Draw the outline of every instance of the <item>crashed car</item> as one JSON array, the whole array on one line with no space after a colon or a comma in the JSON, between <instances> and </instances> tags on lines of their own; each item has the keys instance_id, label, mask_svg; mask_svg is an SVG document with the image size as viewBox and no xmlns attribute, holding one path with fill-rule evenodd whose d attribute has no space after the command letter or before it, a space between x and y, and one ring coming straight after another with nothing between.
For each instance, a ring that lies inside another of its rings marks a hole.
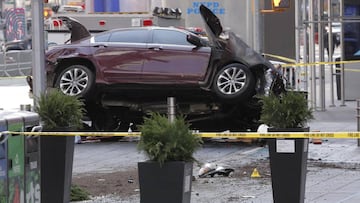
<instances>
[{"instance_id":1,"label":"crashed car","mask_svg":"<svg viewBox=\"0 0 360 203\"><path fill-rule=\"evenodd\" d=\"M60 89L63 93L74 96L79 96L85 99L88 116L92 123L92 127L98 130L127 130L130 123L135 125L141 123L143 116L150 111L167 112L167 97L175 97L177 112L185 116L194 128L201 130L238 130L250 128L259 117L260 109L254 95L263 94L269 89L271 81L266 80L266 73L274 68L272 64L251 48L232 32L227 32L225 38L219 19L206 7L202 5L200 11L205 23L208 40L185 30L169 27L136 27L121 29L116 29L92 35L78 22L72 18L62 17L64 21L71 31L71 43L52 47L46 54L46 64L47 86Z\"/></svg>"}]
</instances>

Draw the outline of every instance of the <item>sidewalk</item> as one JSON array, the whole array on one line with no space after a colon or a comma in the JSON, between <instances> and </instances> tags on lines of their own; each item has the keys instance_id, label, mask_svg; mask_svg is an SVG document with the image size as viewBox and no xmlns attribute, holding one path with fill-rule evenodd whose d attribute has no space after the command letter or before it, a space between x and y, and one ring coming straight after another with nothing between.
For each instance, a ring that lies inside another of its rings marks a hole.
<instances>
[{"instance_id":1,"label":"sidewalk","mask_svg":"<svg viewBox=\"0 0 360 203\"><path fill-rule=\"evenodd\" d=\"M309 150L305 196L305 203L360 203L360 147L357 147L357 139L323 139L321 144L309 144ZM196 203L223 203L234 202L249 203L268 203L273 202L270 173L260 170L261 178L251 178L249 173L242 176L205 178L198 178L192 182L192 193L191 202ZM356 102L346 102L346 106L342 106L338 105L323 112L315 112L315 119L309 123L310 130L315 131L327 132L356 131ZM246 160L253 160L256 164L265 162L257 162L256 160L262 159L266 161L268 157L268 147L261 147L249 154L237 154L231 157L227 157L226 162L236 163ZM139 202L139 194L130 197L124 198L113 196L99 197L94 200L81 202L84 203L115 203L119 202L128 203ZM194 167L194 175L197 174L198 168ZM242 173L245 169L241 168L236 168Z\"/></svg>"},{"instance_id":2,"label":"sidewalk","mask_svg":"<svg viewBox=\"0 0 360 203\"><path fill-rule=\"evenodd\" d=\"M357 139L323 139L321 144L309 144L308 169L306 182L305 199L306 203L360 203L360 147L357 147ZM206 181L201 180L193 182L193 187L192 202L201 203L213 203L233 202L256 203L268 203L273 202L270 174L261 174L269 178L265 179L248 178L244 180L232 179L220 183L220 179L213 178ZM331 132L338 132L357 131L356 108L356 101L348 101L345 106L340 106L340 101L336 107L328 107L326 111L322 112L314 112L315 119L309 123L310 131ZM268 158L268 148L266 147L258 151ZM260 171L260 174L264 172Z\"/></svg>"},{"instance_id":3,"label":"sidewalk","mask_svg":"<svg viewBox=\"0 0 360 203\"><path fill-rule=\"evenodd\" d=\"M319 145L315 145L311 144L309 148L309 160L317 160L323 163L334 164L335 167L344 167L347 169L321 169L318 171L309 170L307 178L306 193L306 202L352 203L356 203L360 202L360 148L357 139L330 139ZM324 132L342 132L357 131L357 110L357 101L348 101L344 103L347 106L341 106L339 101L336 107L328 107L325 112L315 112L315 119L309 124L311 130L318 130Z\"/></svg>"},{"instance_id":4,"label":"sidewalk","mask_svg":"<svg viewBox=\"0 0 360 203\"><path fill-rule=\"evenodd\" d=\"M310 144L309 147L308 171L307 175L305 201L307 203L360 203L360 147L357 147L357 139L323 139L321 145ZM252 178L241 179L237 178L211 178L207 179L199 179L193 182L193 190L191 200L195 203L212 203L233 202L256 203L268 203L272 202L272 191L270 178L262 178L258 179ZM326 111L322 112L314 112L315 118L309 124L311 131L330 132L340 132L357 131L356 105L356 101L347 101L345 106L341 106L338 100L335 107L327 107ZM19 109L20 104L32 104L32 100L27 97L28 89L25 81L18 84L8 86L9 81L3 82L0 79L0 94L7 96L0 101L0 108L9 109ZM101 199L88 202L101 202L105 203L118 202L139 202L139 196L133 196L125 199L116 197ZM268 156L266 147L260 149L255 153L248 156L251 157L260 154L264 157ZM269 177L269 175L259 171L263 175ZM243 157L233 157L239 160Z\"/></svg>"},{"instance_id":5,"label":"sidewalk","mask_svg":"<svg viewBox=\"0 0 360 203\"><path fill-rule=\"evenodd\" d=\"M323 139L322 145L309 144L308 169L306 184L306 189L305 202L310 203L360 203L360 147L357 147L357 139ZM356 101L348 101L345 106L341 106L339 101L336 107L328 107L326 111L322 112L314 112L315 119L309 123L310 131L331 132L340 132L357 131L356 108ZM253 199L249 199L243 202L259 203L272 202L272 191L270 186L270 190L259 190L259 194ZM323 163L328 167L314 167L312 163Z\"/></svg>"}]
</instances>

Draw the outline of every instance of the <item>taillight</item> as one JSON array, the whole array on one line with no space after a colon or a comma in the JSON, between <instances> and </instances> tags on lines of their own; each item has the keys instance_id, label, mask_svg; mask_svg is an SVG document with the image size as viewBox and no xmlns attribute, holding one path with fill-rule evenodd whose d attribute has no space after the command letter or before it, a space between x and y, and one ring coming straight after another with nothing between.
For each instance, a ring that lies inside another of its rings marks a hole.
<instances>
[{"instance_id":1,"label":"taillight","mask_svg":"<svg viewBox=\"0 0 360 203\"><path fill-rule=\"evenodd\" d=\"M143 22L143 26L152 26L153 25L153 21L150 19L144 19Z\"/></svg>"}]
</instances>

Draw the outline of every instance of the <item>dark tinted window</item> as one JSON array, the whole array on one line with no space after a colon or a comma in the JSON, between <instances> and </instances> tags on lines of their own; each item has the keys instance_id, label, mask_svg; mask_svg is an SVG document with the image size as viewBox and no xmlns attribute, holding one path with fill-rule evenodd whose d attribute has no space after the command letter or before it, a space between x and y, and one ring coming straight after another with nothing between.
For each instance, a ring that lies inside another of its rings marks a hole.
<instances>
[{"instance_id":1,"label":"dark tinted window","mask_svg":"<svg viewBox=\"0 0 360 203\"><path fill-rule=\"evenodd\" d=\"M95 42L108 42L110 35L110 33L105 33L107 34L100 34L95 36L94 38Z\"/></svg>"},{"instance_id":2,"label":"dark tinted window","mask_svg":"<svg viewBox=\"0 0 360 203\"><path fill-rule=\"evenodd\" d=\"M0 159L4 159L5 157L5 145L4 144L0 144Z\"/></svg>"},{"instance_id":3,"label":"dark tinted window","mask_svg":"<svg viewBox=\"0 0 360 203\"><path fill-rule=\"evenodd\" d=\"M187 40L187 34L179 31L173 30L154 30L153 39L153 43L166 44L171 44L182 45L193 46Z\"/></svg>"},{"instance_id":4,"label":"dark tinted window","mask_svg":"<svg viewBox=\"0 0 360 203\"><path fill-rule=\"evenodd\" d=\"M123 30L121 31L113 32L111 36L110 37L109 42L121 42L140 43L145 43L147 38L148 30Z\"/></svg>"},{"instance_id":5,"label":"dark tinted window","mask_svg":"<svg viewBox=\"0 0 360 203\"><path fill-rule=\"evenodd\" d=\"M348 23L344 23L344 44L343 42L344 48L344 52L345 60L358 60L360 56L360 23L358 22L350 22ZM357 17L360 15L360 5L357 5L344 3L344 14L345 16L350 18Z\"/></svg>"}]
</instances>

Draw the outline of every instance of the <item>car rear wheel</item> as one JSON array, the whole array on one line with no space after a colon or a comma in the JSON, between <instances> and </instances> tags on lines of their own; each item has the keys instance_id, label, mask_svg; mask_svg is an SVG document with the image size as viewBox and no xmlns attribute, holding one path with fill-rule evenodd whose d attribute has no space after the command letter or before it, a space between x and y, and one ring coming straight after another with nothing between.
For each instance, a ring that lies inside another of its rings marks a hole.
<instances>
[{"instance_id":1,"label":"car rear wheel","mask_svg":"<svg viewBox=\"0 0 360 203\"><path fill-rule=\"evenodd\" d=\"M72 96L77 96L86 97L92 89L94 85L94 75L91 70L85 66L81 65L73 65L66 68L58 75L56 83L56 87L60 89L64 94Z\"/></svg>"},{"instance_id":2,"label":"car rear wheel","mask_svg":"<svg viewBox=\"0 0 360 203\"><path fill-rule=\"evenodd\" d=\"M222 99L232 100L234 99L239 100L248 99L254 91L255 87L255 80L254 76L250 70L244 65L236 63L228 65L224 67L216 74L213 85L213 91Z\"/></svg>"}]
</instances>

